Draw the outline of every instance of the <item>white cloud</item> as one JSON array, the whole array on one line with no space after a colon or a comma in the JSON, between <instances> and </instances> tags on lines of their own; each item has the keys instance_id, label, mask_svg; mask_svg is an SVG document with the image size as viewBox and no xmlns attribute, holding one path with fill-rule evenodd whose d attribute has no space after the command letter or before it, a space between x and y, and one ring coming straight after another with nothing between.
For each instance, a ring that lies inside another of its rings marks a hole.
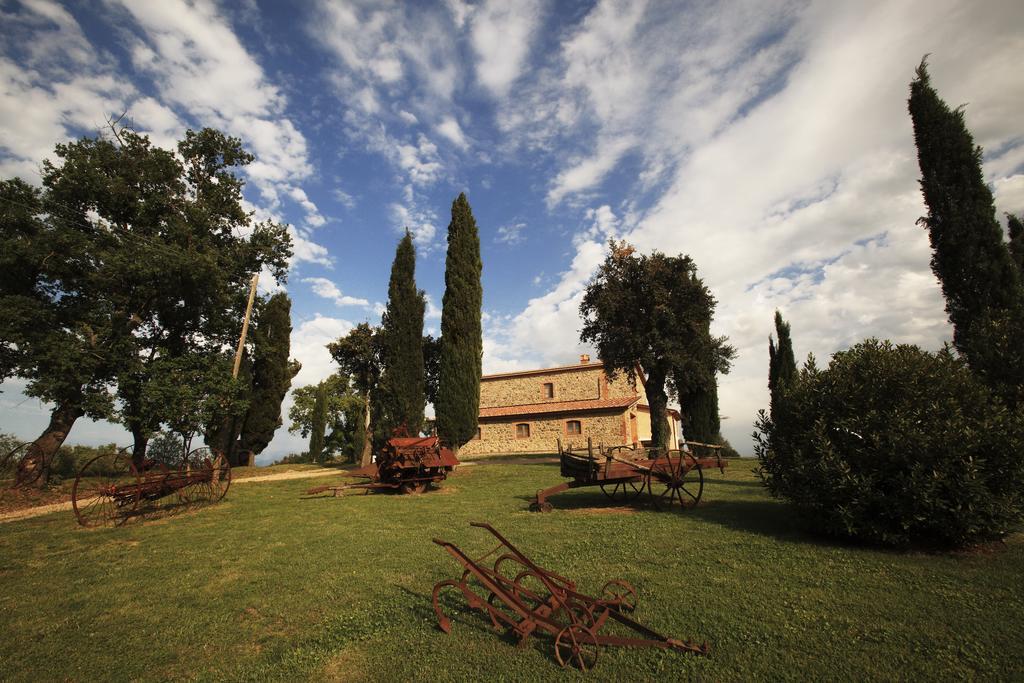
<instances>
[{"instance_id":1,"label":"white cloud","mask_svg":"<svg viewBox=\"0 0 1024 683\"><path fill-rule=\"evenodd\" d=\"M602 181L626 152L635 144L629 136L599 141L597 151L592 156L574 161L572 166L563 170L554 180L547 196L547 202L550 207L558 204L566 195L579 192L590 188Z\"/></svg>"},{"instance_id":2,"label":"white cloud","mask_svg":"<svg viewBox=\"0 0 1024 683\"><path fill-rule=\"evenodd\" d=\"M440 320L442 312L440 308L435 303L433 299L429 294L425 294L426 305L425 316L425 320Z\"/></svg>"},{"instance_id":3,"label":"white cloud","mask_svg":"<svg viewBox=\"0 0 1024 683\"><path fill-rule=\"evenodd\" d=\"M470 34L473 47L479 58L476 68L478 81L498 97L503 99L524 68L541 17L540 3L535 0L528 0L512 3L501 0L486 0L470 14ZM456 14L458 23L465 20L465 14Z\"/></svg>"},{"instance_id":4,"label":"white cloud","mask_svg":"<svg viewBox=\"0 0 1024 683\"><path fill-rule=\"evenodd\" d=\"M287 102L279 88L269 81L262 68L244 47L216 6L208 1L188 3L178 0L155 3L126 3L110 0L119 5L135 20L143 34L129 43L132 61L138 70L152 77L164 104L180 108L204 125L215 127L241 138L257 158L244 172L266 196L276 199L278 192L289 195L303 207L307 229L317 227L326 221L297 183L309 177L312 171L305 137L284 113ZM306 234L293 227L296 244L294 261L329 262L325 249L308 241Z\"/></svg>"},{"instance_id":5,"label":"white cloud","mask_svg":"<svg viewBox=\"0 0 1024 683\"><path fill-rule=\"evenodd\" d=\"M356 199L350 194L339 188L335 188L332 192L333 196L345 207L350 210L356 206Z\"/></svg>"},{"instance_id":6,"label":"white cloud","mask_svg":"<svg viewBox=\"0 0 1024 683\"><path fill-rule=\"evenodd\" d=\"M439 176L442 171L442 165L439 160L437 147L425 135L419 134L417 144L401 144L396 146L397 160L400 167L408 173L409 178L414 184L423 185L433 183Z\"/></svg>"},{"instance_id":7,"label":"white cloud","mask_svg":"<svg viewBox=\"0 0 1024 683\"><path fill-rule=\"evenodd\" d=\"M288 191L290 197L303 208L305 215L305 223L308 228L314 229L322 226L326 221L315 204L309 199L304 190L299 187L291 187Z\"/></svg>"},{"instance_id":8,"label":"white cloud","mask_svg":"<svg viewBox=\"0 0 1024 683\"><path fill-rule=\"evenodd\" d=\"M469 143L464 133L457 120L452 117L446 117L437 127L437 131L461 150L467 150Z\"/></svg>"},{"instance_id":9,"label":"white cloud","mask_svg":"<svg viewBox=\"0 0 1024 683\"><path fill-rule=\"evenodd\" d=\"M634 150L641 155L640 184L648 190L663 185L651 206L622 205L619 218L607 203L585 212L572 264L552 288L491 333L489 367L564 363L580 352L578 307L583 287L603 257L607 236L624 236L643 250L690 254L719 301L713 333L728 335L739 353L733 372L720 381L725 435L748 453L755 410L766 405L766 344L775 307L792 323L798 357L812 350L823 364L832 352L872 335L938 348L950 335L939 290L930 270L927 233L914 223L923 213L911 128L906 109L907 85L922 54L931 51L932 80L948 103L968 102L966 122L988 151L985 168L1001 211L1024 207L1024 180L1012 174L1020 168L1019 117L1024 98L1015 66L1024 7L1009 3L980 6L951 2L862 5L758 3L726 13L713 6L683 13L635 3L601 2L563 45L563 63L547 67L510 114L498 118L502 128L532 144L552 145L570 129L591 131L592 148L560 169L549 186L549 201L556 203L577 192L602 197L602 184Z\"/></svg>"},{"instance_id":10,"label":"white cloud","mask_svg":"<svg viewBox=\"0 0 1024 683\"><path fill-rule=\"evenodd\" d=\"M325 346L345 335L356 326L348 320L317 315L313 319L302 322L292 333L290 343L292 357L302 363L302 368L293 380L292 389L318 383L338 370Z\"/></svg>"},{"instance_id":11,"label":"white cloud","mask_svg":"<svg viewBox=\"0 0 1024 683\"><path fill-rule=\"evenodd\" d=\"M436 216L432 211L420 209L414 205L408 206L395 203L389 207L395 229L400 232L407 229L412 233L414 241L421 249L428 251L432 248L437 231Z\"/></svg>"},{"instance_id":12,"label":"white cloud","mask_svg":"<svg viewBox=\"0 0 1024 683\"><path fill-rule=\"evenodd\" d=\"M319 277L308 277L303 279L302 282L309 283L313 292L318 296L332 301L338 306L353 306L370 307L370 303L367 299L353 297L344 295L338 287L331 281L325 278Z\"/></svg>"},{"instance_id":13,"label":"white cloud","mask_svg":"<svg viewBox=\"0 0 1024 683\"><path fill-rule=\"evenodd\" d=\"M517 223L512 223L499 227L494 241L511 245L516 245L522 243L526 239L523 233L526 227L526 223L519 222Z\"/></svg>"}]
</instances>

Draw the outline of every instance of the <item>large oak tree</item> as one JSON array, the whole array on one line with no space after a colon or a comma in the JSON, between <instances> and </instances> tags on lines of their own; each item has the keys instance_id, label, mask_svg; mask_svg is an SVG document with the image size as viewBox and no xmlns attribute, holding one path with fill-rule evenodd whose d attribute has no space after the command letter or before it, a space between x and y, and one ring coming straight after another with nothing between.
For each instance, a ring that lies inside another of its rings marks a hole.
<instances>
[{"instance_id":1,"label":"large oak tree","mask_svg":"<svg viewBox=\"0 0 1024 683\"><path fill-rule=\"evenodd\" d=\"M238 334L249 275L265 267L283 281L292 246L285 226L271 222L255 224L241 205L242 180L235 172L253 160L238 140L213 130L188 131L175 152L152 147L147 137L112 125L110 134L55 146L56 162L44 161L41 190L16 179L4 182L0 188L0 316L0 371L26 379L27 394L55 404L49 424L34 446L32 455L47 463L79 416L122 419L135 436L137 457L141 457L149 434L169 419L159 401L150 400L143 392L173 384L173 377L158 377L178 367L196 367L198 360L169 363L192 354L213 356ZM115 413L115 394L122 408Z\"/></svg>"},{"instance_id":2,"label":"large oak tree","mask_svg":"<svg viewBox=\"0 0 1024 683\"><path fill-rule=\"evenodd\" d=\"M656 251L649 255L639 255L627 243L609 243L609 253L595 277L588 285L580 307L583 324L580 340L594 344L609 374L624 372L634 381L639 368L651 409L652 441L656 447L666 447L669 442L667 409L669 380L673 380L678 388L687 386L687 378L727 371L734 352L725 339L712 337L709 331L716 300L697 274L696 266L689 256L671 257Z\"/></svg>"}]
</instances>

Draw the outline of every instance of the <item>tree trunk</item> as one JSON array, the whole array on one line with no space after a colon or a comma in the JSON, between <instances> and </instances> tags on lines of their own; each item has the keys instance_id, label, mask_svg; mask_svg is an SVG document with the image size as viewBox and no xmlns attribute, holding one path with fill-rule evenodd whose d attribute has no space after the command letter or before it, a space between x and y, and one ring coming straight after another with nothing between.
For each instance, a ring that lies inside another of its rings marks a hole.
<instances>
[{"instance_id":1,"label":"tree trunk","mask_svg":"<svg viewBox=\"0 0 1024 683\"><path fill-rule=\"evenodd\" d=\"M129 427L133 437L133 447L132 460L137 470L141 472L145 459L149 436L148 432L142 428L140 424L134 423L130 423Z\"/></svg>"},{"instance_id":2,"label":"tree trunk","mask_svg":"<svg viewBox=\"0 0 1024 683\"><path fill-rule=\"evenodd\" d=\"M25 462L35 461L35 466L40 467L42 472L31 484L38 488L43 488L47 484L53 459L66 438L76 420L85 413L77 404L63 403L57 405L52 412L48 426L29 448L25 456Z\"/></svg>"},{"instance_id":3,"label":"tree trunk","mask_svg":"<svg viewBox=\"0 0 1024 683\"><path fill-rule=\"evenodd\" d=\"M365 437L362 452L360 456L360 466L364 467L372 463L372 441L371 420L370 416L371 412L370 397L369 392L367 392L365 404L365 414L364 421Z\"/></svg>"},{"instance_id":4,"label":"tree trunk","mask_svg":"<svg viewBox=\"0 0 1024 683\"><path fill-rule=\"evenodd\" d=\"M667 422L667 406L668 398L665 390L666 374L663 370L657 369L649 372L645 386L647 397L651 412L651 432L652 446L660 448L667 448L669 444L669 434Z\"/></svg>"}]
</instances>

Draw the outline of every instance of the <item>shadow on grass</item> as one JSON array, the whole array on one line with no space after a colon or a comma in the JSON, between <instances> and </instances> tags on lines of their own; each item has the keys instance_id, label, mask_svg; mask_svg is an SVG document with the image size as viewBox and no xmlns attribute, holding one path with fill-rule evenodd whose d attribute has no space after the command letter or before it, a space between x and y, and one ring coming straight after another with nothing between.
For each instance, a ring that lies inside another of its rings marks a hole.
<instances>
[{"instance_id":1,"label":"shadow on grass","mask_svg":"<svg viewBox=\"0 0 1024 683\"><path fill-rule=\"evenodd\" d=\"M710 486L716 486L724 485L745 488L750 488L759 489L763 488L763 484L759 481L741 481L733 479L719 478L716 476L710 476L705 473L705 487Z\"/></svg>"},{"instance_id":2,"label":"shadow on grass","mask_svg":"<svg viewBox=\"0 0 1024 683\"><path fill-rule=\"evenodd\" d=\"M470 608L460 590L456 588L450 587L439 594L439 604L443 614L449 619L452 625L452 630L447 637L458 637L457 631L464 628L479 635L489 635L513 647L529 648L543 656L555 661L553 641L543 629L538 629L520 645L521 640L511 627L503 623L501 630L496 630L486 610ZM432 604L432 590L428 593L420 593L396 584L395 587L408 596L411 611L417 620L431 623L435 631L441 632ZM473 581L469 586L483 599L489 591ZM496 601L496 605L505 613L514 616L511 610Z\"/></svg>"}]
</instances>

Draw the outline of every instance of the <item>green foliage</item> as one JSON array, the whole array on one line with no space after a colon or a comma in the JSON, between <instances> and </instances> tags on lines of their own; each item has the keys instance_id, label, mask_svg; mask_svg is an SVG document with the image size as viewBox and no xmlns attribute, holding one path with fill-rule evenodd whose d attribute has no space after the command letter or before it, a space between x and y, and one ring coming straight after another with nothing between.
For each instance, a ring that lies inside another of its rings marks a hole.
<instances>
[{"instance_id":1,"label":"green foliage","mask_svg":"<svg viewBox=\"0 0 1024 683\"><path fill-rule=\"evenodd\" d=\"M1022 274L1024 276L1024 223L1015 215L1008 213L1007 218L1009 237L1009 248L1012 257Z\"/></svg>"},{"instance_id":2,"label":"green foliage","mask_svg":"<svg viewBox=\"0 0 1024 683\"><path fill-rule=\"evenodd\" d=\"M0 433L0 479L5 479L14 475L15 470L17 463L15 458L9 457L15 449L24 442L12 434Z\"/></svg>"},{"instance_id":3,"label":"green foliage","mask_svg":"<svg viewBox=\"0 0 1024 683\"><path fill-rule=\"evenodd\" d=\"M356 438L363 445L359 455L363 464L369 464L370 444L369 433L373 432L371 407L375 400L375 395L381 371L381 338L378 328L372 328L366 323L360 323L345 336L327 345L328 350L344 375L351 378L352 384L362 397L364 404L363 409L362 434ZM366 425L367 418L372 422Z\"/></svg>"},{"instance_id":4,"label":"green foliage","mask_svg":"<svg viewBox=\"0 0 1024 683\"><path fill-rule=\"evenodd\" d=\"M187 447L191 447L191 440L194 434L202 432L225 414L243 413L247 405L245 382L231 377L232 360L228 355L191 353L182 356L156 359L147 366L147 378L139 393L140 401L136 406L144 416L160 414L163 423L182 437ZM132 420L134 416L126 415L124 419Z\"/></svg>"},{"instance_id":5,"label":"green foliage","mask_svg":"<svg viewBox=\"0 0 1024 683\"><path fill-rule=\"evenodd\" d=\"M913 346L868 340L835 355L826 371L806 365L790 388L774 419L761 411L755 438L762 476L772 494L792 501L803 516L826 533L889 545L961 546L1004 536L1020 524L1024 502L1024 416L1002 407L963 362L947 350L932 354Z\"/></svg>"},{"instance_id":6,"label":"green foliage","mask_svg":"<svg viewBox=\"0 0 1024 683\"><path fill-rule=\"evenodd\" d=\"M98 456L107 456L106 460L113 464L114 456L120 451L116 444L112 443L103 446L93 447L81 445L70 446L62 446L57 452L51 466L51 474L62 480L70 480L75 478L86 464ZM103 461L91 467L90 471L100 472L105 471ZM51 484L56 482L51 480Z\"/></svg>"},{"instance_id":7,"label":"green foliage","mask_svg":"<svg viewBox=\"0 0 1024 683\"><path fill-rule=\"evenodd\" d=\"M438 386L435 407L437 432L442 442L456 448L468 442L476 433L479 411L480 379L482 375L482 332L481 321L482 297L480 244L476 222L465 194L461 193L452 204L451 221L448 228L445 285L442 308L440 357L438 373Z\"/></svg>"},{"instance_id":8,"label":"green foliage","mask_svg":"<svg viewBox=\"0 0 1024 683\"><path fill-rule=\"evenodd\" d=\"M360 323L345 336L327 345L328 350L344 375L350 378L355 389L364 397L376 389L381 371L381 344L379 330L366 323Z\"/></svg>"},{"instance_id":9,"label":"green foliage","mask_svg":"<svg viewBox=\"0 0 1024 683\"><path fill-rule=\"evenodd\" d=\"M670 257L656 251L649 255L637 255L632 247L610 241L608 256L587 288L579 310L584 321L580 341L593 343L609 374L624 372L634 380L638 366L645 376L645 387L652 414L652 441L663 448L668 442L669 436L666 410L668 398L667 383L671 378L678 393L687 396L696 390L708 390L716 373L728 372L734 351L725 338L711 337L710 326L716 301L697 275L696 265L689 256Z\"/></svg>"},{"instance_id":10,"label":"green foliage","mask_svg":"<svg viewBox=\"0 0 1024 683\"><path fill-rule=\"evenodd\" d=\"M240 438L240 449L260 454L273 438L274 432L282 425L281 404L291 385L292 379L302 367L300 363L289 360L291 325L290 313L291 301L287 294L281 292L272 296L263 308L253 330L254 357L252 371L252 387L249 399L249 408L245 416Z\"/></svg>"},{"instance_id":11,"label":"green foliage","mask_svg":"<svg viewBox=\"0 0 1024 683\"><path fill-rule=\"evenodd\" d=\"M181 436L169 431L160 431L153 435L148 443L146 453L147 459L163 463L169 466L175 466L180 463L185 452L185 445Z\"/></svg>"},{"instance_id":12,"label":"green foliage","mask_svg":"<svg viewBox=\"0 0 1024 683\"><path fill-rule=\"evenodd\" d=\"M44 161L41 192L17 180L0 183L0 272L11 275L0 279L0 376L16 375L27 380L27 394L55 403L59 429L49 428L44 437L68 430L76 417L123 418L138 442L167 421L162 402L140 394L163 381L151 378L151 362L158 373L167 371L167 361L189 354L214 354L234 340L246 302L248 275L267 267L279 280L285 276L292 245L285 226L270 222L255 224L241 205L243 181L235 172L253 160L237 139L209 129L187 132L176 153L151 146L147 137L112 125L108 137L86 138L54 148L58 163ZM159 392L166 398L171 387L163 384ZM115 395L123 409L115 414Z\"/></svg>"},{"instance_id":13,"label":"green foliage","mask_svg":"<svg viewBox=\"0 0 1024 683\"><path fill-rule=\"evenodd\" d=\"M320 383L316 389L311 417L309 451L310 462L322 462L324 455L324 443L327 420L327 409L328 397L326 384Z\"/></svg>"},{"instance_id":14,"label":"green foliage","mask_svg":"<svg viewBox=\"0 0 1024 683\"><path fill-rule=\"evenodd\" d=\"M928 228L933 254L931 264L946 299L946 310L954 329L953 340L958 351L963 354L972 370L1003 399L1015 406L1024 400L1024 289L1021 272L1003 238L1003 232L997 219L991 190L985 182L981 166L982 154L966 127L962 108L951 110L931 86L926 63L922 61L910 86L909 111L912 119L921 175L920 187L929 213L920 222Z\"/></svg>"},{"instance_id":15,"label":"green foliage","mask_svg":"<svg viewBox=\"0 0 1024 683\"><path fill-rule=\"evenodd\" d=\"M427 402L436 406L438 393L441 355L441 338L436 339L431 335L426 335L423 339L423 348L425 375L425 393Z\"/></svg>"},{"instance_id":16,"label":"green foliage","mask_svg":"<svg viewBox=\"0 0 1024 683\"><path fill-rule=\"evenodd\" d=\"M776 406L780 403L786 390L793 382L797 374L797 368L792 344L790 324L784 321L779 311L776 310L774 323L778 342L777 347L770 334L769 339L769 379L768 384L770 395L770 414L774 415Z\"/></svg>"},{"instance_id":17,"label":"green foliage","mask_svg":"<svg viewBox=\"0 0 1024 683\"><path fill-rule=\"evenodd\" d=\"M679 399L683 417L683 432L686 439L699 442L717 444L721 442L719 409L717 383L713 383L709 388L699 387L685 394L679 393Z\"/></svg>"},{"instance_id":18,"label":"green foliage","mask_svg":"<svg viewBox=\"0 0 1024 683\"><path fill-rule=\"evenodd\" d=\"M273 463L274 465L289 464L301 464L310 462L309 454L306 452L301 453L294 453L288 454Z\"/></svg>"},{"instance_id":19,"label":"green foliage","mask_svg":"<svg viewBox=\"0 0 1024 683\"><path fill-rule=\"evenodd\" d=\"M322 447L325 457L332 457L339 453L350 459L355 458L362 450L362 445L365 438L364 431L365 401L354 393L346 376L337 372L317 385L308 385L292 391L293 403L289 411L289 418L292 424L289 430L293 433L300 433L302 437L310 437L314 428L313 422L317 397L321 386L326 389L325 422L327 433Z\"/></svg>"},{"instance_id":20,"label":"green foliage","mask_svg":"<svg viewBox=\"0 0 1024 683\"><path fill-rule=\"evenodd\" d=\"M425 309L424 293L415 287L415 251L411 234L407 231L398 245L390 276L388 305L383 315L380 333L380 346L381 374L373 406L377 412L374 421L374 445L379 449L398 427L406 429L410 435L418 435L422 425L426 400L423 343L423 324Z\"/></svg>"}]
</instances>

